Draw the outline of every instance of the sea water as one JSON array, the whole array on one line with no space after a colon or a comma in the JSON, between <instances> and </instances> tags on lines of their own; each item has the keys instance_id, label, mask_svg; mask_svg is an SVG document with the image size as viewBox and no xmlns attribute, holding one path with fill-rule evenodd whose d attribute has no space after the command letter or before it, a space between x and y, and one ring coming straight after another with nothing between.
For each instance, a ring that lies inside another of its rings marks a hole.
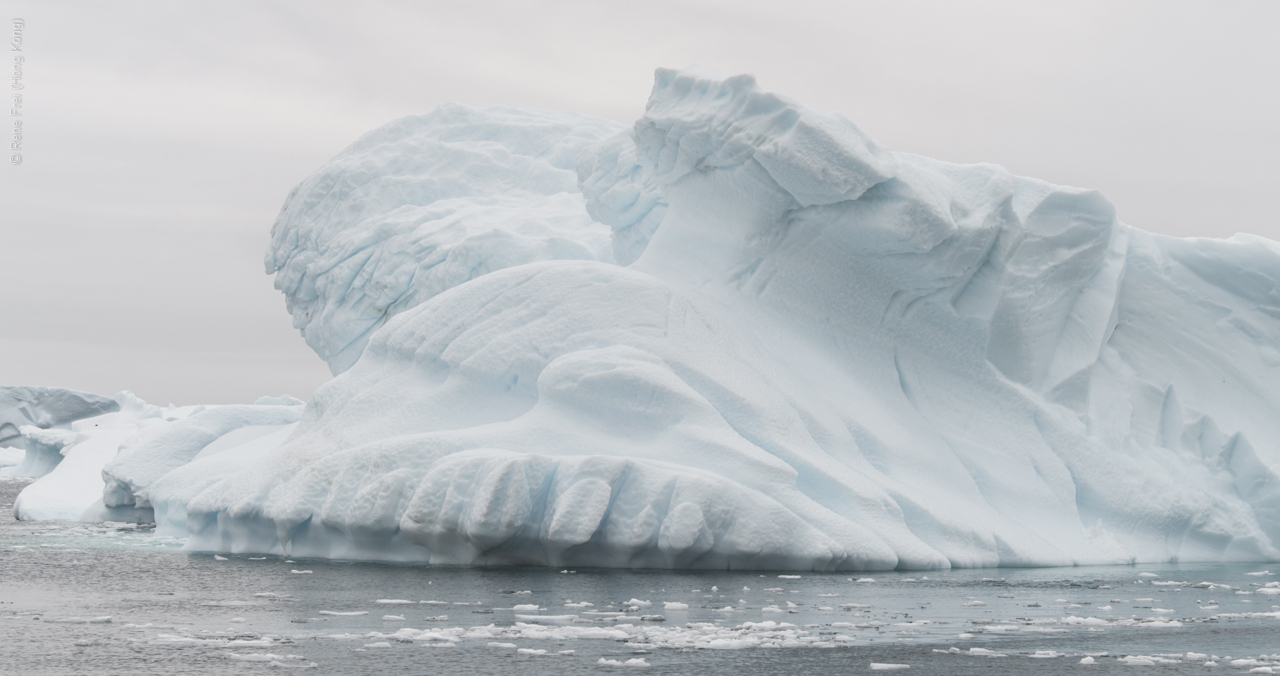
<instances>
[{"instance_id":1,"label":"sea water","mask_svg":"<svg viewBox=\"0 0 1280 676\"><path fill-rule=\"evenodd\" d=\"M30 674L237 674L297 667L330 674L621 673L719 674L854 673L888 670L943 674L1108 673L1147 667L1171 675L1216 669L1228 673L1280 673L1280 594L1266 565L1185 564L1063 568L795 574L757 571L691 572L524 568L440 568L184 552L181 542L136 526L15 522L8 507L23 483L0 483L0 672Z\"/></svg>"}]
</instances>

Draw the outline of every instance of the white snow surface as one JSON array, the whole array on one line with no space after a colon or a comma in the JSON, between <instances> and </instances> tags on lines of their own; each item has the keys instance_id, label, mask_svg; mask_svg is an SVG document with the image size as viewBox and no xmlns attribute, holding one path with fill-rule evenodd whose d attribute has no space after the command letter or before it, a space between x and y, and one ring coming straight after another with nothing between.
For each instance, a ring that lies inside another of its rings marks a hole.
<instances>
[{"instance_id":1,"label":"white snow surface","mask_svg":"<svg viewBox=\"0 0 1280 676\"><path fill-rule=\"evenodd\" d=\"M275 273L275 287L285 293L289 310L307 342L338 374L351 366L360 355L373 332L395 314L482 274L535 261L569 259L612 261L610 229L592 220L585 210L573 164L583 148L623 128L617 123L574 113L521 110L499 107L482 110L447 103L427 114L404 118L366 134L293 191L279 216L266 257L267 274Z\"/></svg>"},{"instance_id":2,"label":"white snow surface","mask_svg":"<svg viewBox=\"0 0 1280 676\"><path fill-rule=\"evenodd\" d=\"M646 112L631 129L577 114L449 105L386 125L362 138L292 192L274 228L267 263L308 343L340 374L318 391L297 422L232 412L143 431L106 469L106 508L153 508L160 528L189 533L189 549L459 564L853 570L1280 559L1280 243L1242 234L1227 240L1168 238L1123 225L1102 194L1014 176L995 165L958 165L886 150L847 120L760 90L752 77L658 70Z\"/></svg>"},{"instance_id":3,"label":"white snow surface","mask_svg":"<svg viewBox=\"0 0 1280 676\"><path fill-rule=\"evenodd\" d=\"M19 428L26 426L32 426L43 429L68 429L73 421L117 410L119 404L113 399L93 394L58 388L11 386L0 386L0 453L13 448L24 449L24 437Z\"/></svg>"},{"instance_id":4,"label":"white snow surface","mask_svg":"<svg viewBox=\"0 0 1280 676\"><path fill-rule=\"evenodd\" d=\"M26 448L22 463L4 470L7 476L38 478L15 499L14 516L22 520L160 522L162 534L185 535L185 502L201 488L244 466L253 455L269 452L281 445L302 414L303 402L289 397L262 397L255 405L156 407L125 391L108 400L110 412L70 422L67 429L21 426ZM179 503L177 527L167 524L168 508L176 499ZM159 519L153 510L152 499L159 507Z\"/></svg>"}]
</instances>

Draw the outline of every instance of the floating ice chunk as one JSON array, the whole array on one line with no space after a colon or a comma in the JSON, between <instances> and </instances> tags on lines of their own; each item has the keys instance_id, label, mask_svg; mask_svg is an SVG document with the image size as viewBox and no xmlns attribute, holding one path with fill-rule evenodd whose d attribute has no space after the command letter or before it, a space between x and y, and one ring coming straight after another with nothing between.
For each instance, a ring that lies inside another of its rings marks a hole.
<instances>
[{"instance_id":1,"label":"floating ice chunk","mask_svg":"<svg viewBox=\"0 0 1280 676\"><path fill-rule=\"evenodd\" d=\"M1244 573L1244 575L1249 576L1267 576L1274 575L1268 570L1261 571L1251 572Z\"/></svg>"},{"instance_id":2,"label":"floating ice chunk","mask_svg":"<svg viewBox=\"0 0 1280 676\"><path fill-rule=\"evenodd\" d=\"M664 610L689 610L689 605L685 603L679 602L664 602L663 606Z\"/></svg>"},{"instance_id":3,"label":"floating ice chunk","mask_svg":"<svg viewBox=\"0 0 1280 676\"><path fill-rule=\"evenodd\" d=\"M1068 616L1060 619L1061 623L1065 625L1082 626L1105 626L1108 624L1106 620L1094 617L1088 617Z\"/></svg>"},{"instance_id":4,"label":"floating ice chunk","mask_svg":"<svg viewBox=\"0 0 1280 676\"><path fill-rule=\"evenodd\" d=\"M565 615L529 615L517 614L514 616L517 621L562 624L571 622L578 618L578 615L567 614Z\"/></svg>"},{"instance_id":5,"label":"floating ice chunk","mask_svg":"<svg viewBox=\"0 0 1280 676\"><path fill-rule=\"evenodd\" d=\"M234 639L228 642L225 646L230 648L249 647L271 647L275 642L270 638L263 638L261 639Z\"/></svg>"},{"instance_id":6,"label":"floating ice chunk","mask_svg":"<svg viewBox=\"0 0 1280 676\"><path fill-rule=\"evenodd\" d=\"M376 642L364 644L364 648L390 648L392 647L390 643L385 641L379 641L381 642Z\"/></svg>"},{"instance_id":7,"label":"floating ice chunk","mask_svg":"<svg viewBox=\"0 0 1280 676\"><path fill-rule=\"evenodd\" d=\"M313 570L301 570L293 569L289 572L292 574L313 574Z\"/></svg>"},{"instance_id":8,"label":"floating ice chunk","mask_svg":"<svg viewBox=\"0 0 1280 676\"><path fill-rule=\"evenodd\" d=\"M338 616L359 616L368 615L370 611L332 611L322 610L317 612L319 615Z\"/></svg>"},{"instance_id":9,"label":"floating ice chunk","mask_svg":"<svg viewBox=\"0 0 1280 676\"><path fill-rule=\"evenodd\" d=\"M530 611L537 611L541 609L538 604L517 604L512 607L512 610L525 612Z\"/></svg>"},{"instance_id":10,"label":"floating ice chunk","mask_svg":"<svg viewBox=\"0 0 1280 676\"><path fill-rule=\"evenodd\" d=\"M382 621L405 621L405 616L387 614L382 617Z\"/></svg>"},{"instance_id":11,"label":"floating ice chunk","mask_svg":"<svg viewBox=\"0 0 1280 676\"><path fill-rule=\"evenodd\" d=\"M1090 656L1086 656L1079 659L1079 664L1086 665L1091 665L1095 663L1094 657Z\"/></svg>"},{"instance_id":12,"label":"floating ice chunk","mask_svg":"<svg viewBox=\"0 0 1280 676\"><path fill-rule=\"evenodd\" d=\"M517 648L517 644L512 643L500 642L491 642L487 643L487 647L506 649L513 649Z\"/></svg>"},{"instance_id":13,"label":"floating ice chunk","mask_svg":"<svg viewBox=\"0 0 1280 676\"><path fill-rule=\"evenodd\" d=\"M884 663L870 662L870 669L874 671L888 671L905 670L910 669L910 665L898 663Z\"/></svg>"},{"instance_id":14,"label":"floating ice chunk","mask_svg":"<svg viewBox=\"0 0 1280 676\"><path fill-rule=\"evenodd\" d=\"M261 654L248 654L226 653L225 657L230 660L248 662L278 663L285 665L292 661L304 659L302 656L295 655Z\"/></svg>"},{"instance_id":15,"label":"floating ice chunk","mask_svg":"<svg viewBox=\"0 0 1280 676\"><path fill-rule=\"evenodd\" d=\"M219 555L215 554L213 558L218 561L224 561L229 560L225 557L223 557Z\"/></svg>"},{"instance_id":16,"label":"floating ice chunk","mask_svg":"<svg viewBox=\"0 0 1280 676\"><path fill-rule=\"evenodd\" d=\"M544 649L518 648L517 651L518 654L537 656L545 655L549 652Z\"/></svg>"},{"instance_id":17,"label":"floating ice chunk","mask_svg":"<svg viewBox=\"0 0 1280 676\"><path fill-rule=\"evenodd\" d=\"M383 604L411 604L415 602L409 600L403 599L377 599L374 603Z\"/></svg>"},{"instance_id":18,"label":"floating ice chunk","mask_svg":"<svg viewBox=\"0 0 1280 676\"><path fill-rule=\"evenodd\" d=\"M1155 578L1159 577L1158 575L1150 572L1140 572L1137 577L1144 578Z\"/></svg>"}]
</instances>

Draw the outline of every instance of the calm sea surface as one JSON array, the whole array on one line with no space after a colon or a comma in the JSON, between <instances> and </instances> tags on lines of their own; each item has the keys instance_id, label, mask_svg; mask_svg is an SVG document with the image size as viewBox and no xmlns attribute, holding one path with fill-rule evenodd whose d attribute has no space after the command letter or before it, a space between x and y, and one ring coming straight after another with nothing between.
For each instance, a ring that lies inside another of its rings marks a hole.
<instances>
[{"instance_id":1,"label":"calm sea surface","mask_svg":"<svg viewBox=\"0 0 1280 676\"><path fill-rule=\"evenodd\" d=\"M1178 565L851 574L706 573L588 570L438 568L231 556L224 560L180 551L181 544L130 526L15 523L10 508L22 482L0 484L0 672L20 674L246 674L293 668L328 674L714 674L867 673L897 669L912 674L1197 673L1280 673L1280 594L1272 595L1267 565Z\"/></svg>"}]
</instances>

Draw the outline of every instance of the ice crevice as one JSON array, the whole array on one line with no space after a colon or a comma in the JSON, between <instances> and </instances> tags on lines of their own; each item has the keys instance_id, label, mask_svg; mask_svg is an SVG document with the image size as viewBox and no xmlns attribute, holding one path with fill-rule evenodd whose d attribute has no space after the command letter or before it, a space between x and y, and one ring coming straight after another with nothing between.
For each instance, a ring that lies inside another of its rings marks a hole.
<instances>
[{"instance_id":1,"label":"ice crevice","mask_svg":"<svg viewBox=\"0 0 1280 676\"><path fill-rule=\"evenodd\" d=\"M745 77L659 68L644 115L632 127L573 113L448 104L367 133L291 192L274 226L265 264L304 338L337 374L304 406L290 400L163 413L124 401L122 411L13 434L32 460L24 472L46 475L21 500L24 518L89 518L119 509L188 540L188 549L433 563L733 569L859 570L1181 561L1280 560L1280 244L1255 236L1185 240L1150 234L1122 223L1100 193L1014 176L995 164L959 165L887 150L842 116L818 113ZM64 473L103 497L50 510Z\"/></svg>"}]
</instances>

